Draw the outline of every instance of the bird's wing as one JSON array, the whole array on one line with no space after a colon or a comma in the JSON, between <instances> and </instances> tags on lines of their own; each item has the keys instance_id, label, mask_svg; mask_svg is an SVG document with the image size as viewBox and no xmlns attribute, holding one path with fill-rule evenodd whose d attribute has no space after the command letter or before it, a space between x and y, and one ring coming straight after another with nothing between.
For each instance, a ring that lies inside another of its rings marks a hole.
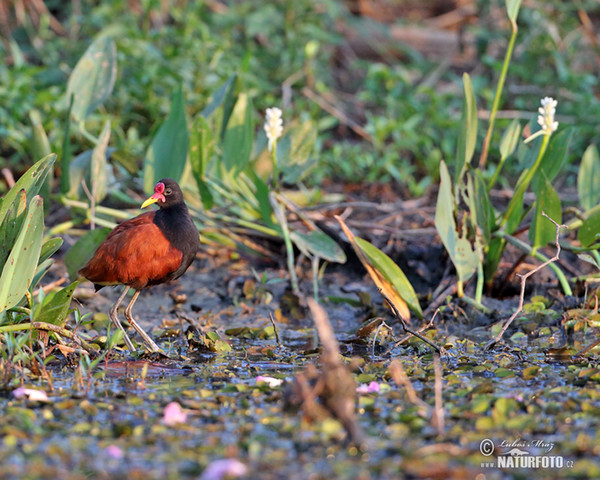
<instances>
[{"instance_id":1,"label":"bird's wing","mask_svg":"<svg viewBox=\"0 0 600 480\"><path fill-rule=\"evenodd\" d=\"M182 260L182 252L172 246L158 227L153 222L154 212L149 212L119 224L99 246L92 258L84 268L80 270L80 274L95 283L101 285L124 284L140 289L148 285L157 283L179 268Z\"/></svg>"}]
</instances>

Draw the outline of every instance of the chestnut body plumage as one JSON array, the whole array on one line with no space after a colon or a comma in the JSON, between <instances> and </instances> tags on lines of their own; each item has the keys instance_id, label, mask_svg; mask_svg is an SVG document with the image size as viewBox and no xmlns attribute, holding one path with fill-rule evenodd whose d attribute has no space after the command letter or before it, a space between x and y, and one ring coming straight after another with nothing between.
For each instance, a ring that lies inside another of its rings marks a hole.
<instances>
[{"instance_id":1,"label":"chestnut body plumage","mask_svg":"<svg viewBox=\"0 0 600 480\"><path fill-rule=\"evenodd\" d=\"M78 273L93 282L97 291L104 286L123 284L125 287L121 295L110 311L110 317L114 324L123 331L126 344L131 351L135 349L117 316L117 308L123 300L129 288L137 290L125 311L125 317L143 338L146 345L152 351L160 351L159 347L134 320L131 314L131 310L142 289L178 278L188 269L199 247L199 236L184 202L181 190L175 181L167 178L162 180L156 184L153 195L143 203L142 208L154 203L161 207L157 211L145 213L118 225L99 246L91 259Z\"/></svg>"}]
</instances>

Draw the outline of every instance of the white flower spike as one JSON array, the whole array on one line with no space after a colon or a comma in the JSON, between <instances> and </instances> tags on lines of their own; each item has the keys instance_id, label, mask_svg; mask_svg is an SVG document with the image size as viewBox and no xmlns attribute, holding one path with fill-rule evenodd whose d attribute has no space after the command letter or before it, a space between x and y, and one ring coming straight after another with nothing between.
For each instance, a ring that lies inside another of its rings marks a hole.
<instances>
[{"instance_id":1,"label":"white flower spike","mask_svg":"<svg viewBox=\"0 0 600 480\"><path fill-rule=\"evenodd\" d=\"M541 107L539 107L538 111L540 115L538 117L538 122L542 129L546 134L553 132L557 130L559 124L554 118L556 111L557 101L551 97L544 97L541 101Z\"/></svg>"},{"instance_id":2,"label":"white flower spike","mask_svg":"<svg viewBox=\"0 0 600 480\"><path fill-rule=\"evenodd\" d=\"M266 108L266 119L264 127L268 141L268 150L272 151L273 146L276 142L282 135L283 131L283 127L282 112L278 107Z\"/></svg>"},{"instance_id":3,"label":"white flower spike","mask_svg":"<svg viewBox=\"0 0 600 480\"><path fill-rule=\"evenodd\" d=\"M556 114L557 101L551 97L545 97L541 99L541 107L538 108L538 123L542 128L528 137L523 143L528 143L539 136L543 135L549 137L558 128L559 122L554 120L555 112Z\"/></svg>"}]
</instances>

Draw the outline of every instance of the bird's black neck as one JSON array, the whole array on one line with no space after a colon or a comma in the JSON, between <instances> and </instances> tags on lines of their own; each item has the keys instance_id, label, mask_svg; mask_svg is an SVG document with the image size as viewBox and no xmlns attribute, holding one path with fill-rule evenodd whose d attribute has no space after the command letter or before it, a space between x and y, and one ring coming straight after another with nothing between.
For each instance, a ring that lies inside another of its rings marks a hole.
<instances>
[{"instance_id":1,"label":"bird's black neck","mask_svg":"<svg viewBox=\"0 0 600 480\"><path fill-rule=\"evenodd\" d=\"M197 244L197 240L198 232L192 221L187 206L182 202L158 210L155 215L153 221L165 236L168 241L176 248L183 252L187 250L186 246Z\"/></svg>"}]
</instances>

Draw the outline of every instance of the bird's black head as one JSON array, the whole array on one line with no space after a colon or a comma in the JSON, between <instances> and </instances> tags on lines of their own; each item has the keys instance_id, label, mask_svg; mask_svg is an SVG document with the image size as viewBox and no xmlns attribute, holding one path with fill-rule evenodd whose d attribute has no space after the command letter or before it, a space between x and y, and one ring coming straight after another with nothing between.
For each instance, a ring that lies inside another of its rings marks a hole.
<instances>
[{"instance_id":1,"label":"bird's black head","mask_svg":"<svg viewBox=\"0 0 600 480\"><path fill-rule=\"evenodd\" d=\"M173 179L165 178L156 183L154 190L154 194L145 201L142 205L142 209L153 203L157 203L160 208L166 208L183 203L184 201L183 194L178 184Z\"/></svg>"}]
</instances>

